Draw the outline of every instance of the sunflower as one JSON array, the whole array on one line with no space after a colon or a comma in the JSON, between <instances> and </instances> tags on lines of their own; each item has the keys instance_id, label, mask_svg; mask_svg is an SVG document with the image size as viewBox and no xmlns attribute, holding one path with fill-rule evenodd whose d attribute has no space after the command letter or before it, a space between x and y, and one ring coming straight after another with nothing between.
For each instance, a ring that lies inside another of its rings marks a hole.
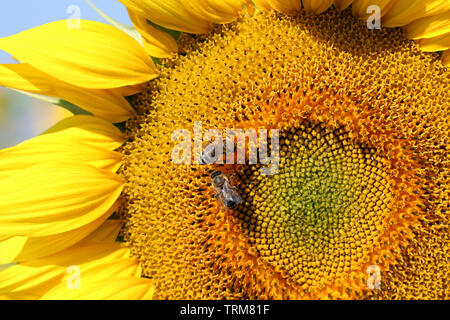
<instances>
[{"instance_id":1,"label":"sunflower","mask_svg":"<svg viewBox=\"0 0 450 320\"><path fill-rule=\"evenodd\" d=\"M128 9L134 28L125 27L104 16L112 25L82 20L80 29L69 28L66 21L56 21L0 40L0 48L12 54L20 63L0 66L0 85L51 98L74 113L39 136L0 152L0 297L8 299L440 299L448 299L448 156L450 75L445 65L450 61L449 1L281 0L164 0L120 0ZM175 144L171 134L181 128L192 132L200 121L204 129L259 128L279 130L279 169L272 175L261 175L262 164L175 164L170 157ZM219 209L209 175L215 169L235 178L232 183L243 202L234 209ZM367 28L371 4L380 10L382 29Z\"/></svg>"}]
</instances>

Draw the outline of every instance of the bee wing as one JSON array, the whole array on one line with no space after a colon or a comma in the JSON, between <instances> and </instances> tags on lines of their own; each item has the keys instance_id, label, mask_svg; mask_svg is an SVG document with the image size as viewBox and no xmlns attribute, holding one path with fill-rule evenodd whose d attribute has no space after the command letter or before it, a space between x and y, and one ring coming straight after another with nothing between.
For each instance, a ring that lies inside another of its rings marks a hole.
<instances>
[{"instance_id":1,"label":"bee wing","mask_svg":"<svg viewBox=\"0 0 450 320\"><path fill-rule=\"evenodd\" d=\"M210 184L212 185L216 198L222 191L223 190L219 187L213 182Z\"/></svg>"},{"instance_id":2,"label":"bee wing","mask_svg":"<svg viewBox=\"0 0 450 320\"><path fill-rule=\"evenodd\" d=\"M218 207L221 212L224 212L226 210L226 206L223 201L221 197L219 195L217 198Z\"/></svg>"},{"instance_id":3,"label":"bee wing","mask_svg":"<svg viewBox=\"0 0 450 320\"><path fill-rule=\"evenodd\" d=\"M213 183L211 183L214 191L215 195L214 195L217 201L218 205L220 211L225 211L226 207L223 201L222 194L222 188L221 188L217 186Z\"/></svg>"}]
</instances>

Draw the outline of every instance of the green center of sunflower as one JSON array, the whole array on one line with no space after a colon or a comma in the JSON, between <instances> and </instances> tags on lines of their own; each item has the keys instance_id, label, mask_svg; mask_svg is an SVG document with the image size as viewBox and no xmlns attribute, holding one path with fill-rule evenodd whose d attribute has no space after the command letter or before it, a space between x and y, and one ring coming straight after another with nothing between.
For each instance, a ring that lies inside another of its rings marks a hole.
<instances>
[{"instance_id":1,"label":"green center of sunflower","mask_svg":"<svg viewBox=\"0 0 450 320\"><path fill-rule=\"evenodd\" d=\"M248 166L240 172L238 188L243 197L243 204L238 210L238 217L242 222L242 229L251 243L255 245L262 259L300 284L308 282L324 283L360 264L368 247L373 247L392 198L384 162L374 149L354 142L343 129L330 130L324 125L305 122L298 127L282 133L280 139L280 162L279 171L274 175L260 175L260 165Z\"/></svg>"}]
</instances>

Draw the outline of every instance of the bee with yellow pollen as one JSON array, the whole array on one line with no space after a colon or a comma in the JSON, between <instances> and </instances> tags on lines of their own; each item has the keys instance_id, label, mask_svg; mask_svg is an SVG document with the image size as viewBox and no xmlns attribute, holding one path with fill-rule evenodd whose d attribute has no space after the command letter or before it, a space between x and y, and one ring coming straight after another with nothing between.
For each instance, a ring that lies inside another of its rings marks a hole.
<instances>
[{"instance_id":1,"label":"bee with yellow pollen","mask_svg":"<svg viewBox=\"0 0 450 320\"><path fill-rule=\"evenodd\" d=\"M8 299L448 299L449 116L450 64L450 2L443 0L120 0L128 9L134 28L82 20L80 29L69 29L66 21L55 21L0 40L0 49L8 52L21 63L0 65L0 85L55 99L62 105L77 105L76 112L37 137L0 151L0 297ZM206 128L261 128L279 130L279 169L274 175L260 175L260 164L208 165L189 164L175 165L171 160L172 132L180 127L191 131L197 120ZM237 207L220 211L211 186L211 169L233 177L233 187L242 199ZM374 5L379 11L381 28L367 28L373 13L367 8Z\"/></svg>"}]
</instances>

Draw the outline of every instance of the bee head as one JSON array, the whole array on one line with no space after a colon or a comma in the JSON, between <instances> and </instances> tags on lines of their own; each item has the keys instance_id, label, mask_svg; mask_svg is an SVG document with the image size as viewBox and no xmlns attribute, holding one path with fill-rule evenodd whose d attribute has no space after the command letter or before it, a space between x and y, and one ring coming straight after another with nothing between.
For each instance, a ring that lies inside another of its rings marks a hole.
<instances>
[{"instance_id":1,"label":"bee head","mask_svg":"<svg viewBox=\"0 0 450 320\"><path fill-rule=\"evenodd\" d=\"M225 178L222 172L220 171L215 171L211 174L211 178L214 184L219 187L222 187L225 182Z\"/></svg>"},{"instance_id":2,"label":"bee head","mask_svg":"<svg viewBox=\"0 0 450 320\"><path fill-rule=\"evenodd\" d=\"M213 179L218 176L222 174L222 172L217 170L215 171L211 174L211 178Z\"/></svg>"}]
</instances>

